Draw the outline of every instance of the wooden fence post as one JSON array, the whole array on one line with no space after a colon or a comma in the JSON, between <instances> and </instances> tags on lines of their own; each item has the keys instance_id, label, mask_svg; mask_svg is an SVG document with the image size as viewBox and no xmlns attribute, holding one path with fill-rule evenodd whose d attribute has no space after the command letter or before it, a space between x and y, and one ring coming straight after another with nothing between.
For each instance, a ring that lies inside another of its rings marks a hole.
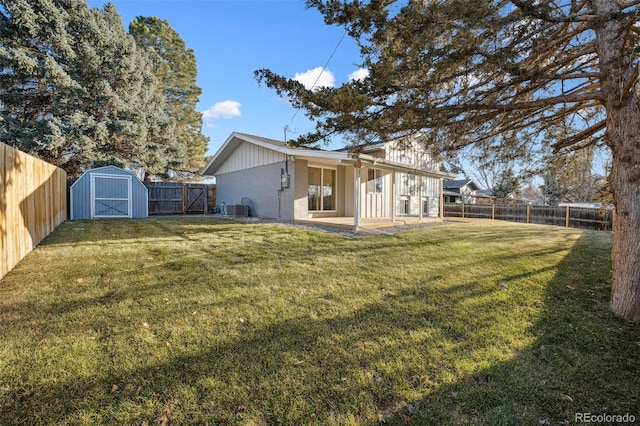
<instances>
[{"instance_id":1,"label":"wooden fence post","mask_svg":"<svg viewBox=\"0 0 640 426\"><path fill-rule=\"evenodd\" d=\"M611 227L612 225L612 232L615 228L615 225L617 217L616 216L616 208L613 208L612 213L612 222Z\"/></svg>"},{"instance_id":2,"label":"wooden fence post","mask_svg":"<svg viewBox=\"0 0 640 426\"><path fill-rule=\"evenodd\" d=\"M463 200L462 205L462 211L461 209L462 218L466 217L465 216L465 205Z\"/></svg>"},{"instance_id":3,"label":"wooden fence post","mask_svg":"<svg viewBox=\"0 0 640 426\"><path fill-rule=\"evenodd\" d=\"M526 223L529 224L530 222L530 205L527 204L526 219Z\"/></svg>"},{"instance_id":4,"label":"wooden fence post","mask_svg":"<svg viewBox=\"0 0 640 426\"><path fill-rule=\"evenodd\" d=\"M183 214L186 215L187 213L187 185L183 183L182 186L182 200Z\"/></svg>"},{"instance_id":5,"label":"wooden fence post","mask_svg":"<svg viewBox=\"0 0 640 426\"><path fill-rule=\"evenodd\" d=\"M495 220L495 204L492 204L492 220Z\"/></svg>"},{"instance_id":6,"label":"wooden fence post","mask_svg":"<svg viewBox=\"0 0 640 426\"><path fill-rule=\"evenodd\" d=\"M565 227L569 227L570 221L570 207L568 206L566 206L565 221Z\"/></svg>"},{"instance_id":7,"label":"wooden fence post","mask_svg":"<svg viewBox=\"0 0 640 426\"><path fill-rule=\"evenodd\" d=\"M203 205L204 213L202 214L206 215L209 213L208 208L208 187L204 187L203 192L204 190L203 199Z\"/></svg>"}]
</instances>

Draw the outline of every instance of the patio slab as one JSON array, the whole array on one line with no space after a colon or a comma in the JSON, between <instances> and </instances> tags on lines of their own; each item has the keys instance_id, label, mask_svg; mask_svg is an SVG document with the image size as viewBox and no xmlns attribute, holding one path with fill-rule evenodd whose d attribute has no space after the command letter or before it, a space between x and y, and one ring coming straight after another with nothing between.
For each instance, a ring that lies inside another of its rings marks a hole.
<instances>
[{"instance_id":1,"label":"patio slab","mask_svg":"<svg viewBox=\"0 0 640 426\"><path fill-rule=\"evenodd\" d=\"M443 222L442 218L432 217L426 217L421 219L417 217L397 217L392 223L391 218L366 218L360 219L360 228L377 229L394 227L408 225L413 225L435 223ZM318 217L320 218L298 219L294 221L297 223L322 224L353 229L354 227L354 217Z\"/></svg>"}]
</instances>

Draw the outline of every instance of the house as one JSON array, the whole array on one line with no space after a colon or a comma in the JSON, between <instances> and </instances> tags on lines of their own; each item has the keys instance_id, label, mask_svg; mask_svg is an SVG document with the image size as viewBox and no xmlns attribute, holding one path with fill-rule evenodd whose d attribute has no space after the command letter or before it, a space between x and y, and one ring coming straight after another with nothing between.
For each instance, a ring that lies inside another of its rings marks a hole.
<instances>
[{"instance_id":1,"label":"house","mask_svg":"<svg viewBox=\"0 0 640 426\"><path fill-rule=\"evenodd\" d=\"M71 220L82 219L107 218L144 218L148 216L148 190L132 171L124 170L114 166L108 166L87 170L70 186L70 216Z\"/></svg>"},{"instance_id":2,"label":"house","mask_svg":"<svg viewBox=\"0 0 640 426\"><path fill-rule=\"evenodd\" d=\"M202 171L204 176L216 176L217 204L233 205L250 204L256 216L289 220L301 220L323 217L352 217L357 228L363 218L383 218L395 221L397 216L430 217L442 217L441 208L442 181L452 176L439 171L439 164L429 156L417 137L401 145L398 141L377 144L366 148L363 153L354 155L344 150L331 151L317 149L294 147L280 141L241 133L232 133Z\"/></svg>"},{"instance_id":3,"label":"house","mask_svg":"<svg viewBox=\"0 0 640 426\"><path fill-rule=\"evenodd\" d=\"M470 204L475 203L475 197L479 194L480 188L472 179L460 179L456 180L445 180L443 184L444 192L444 203L461 203Z\"/></svg>"},{"instance_id":4,"label":"house","mask_svg":"<svg viewBox=\"0 0 640 426\"><path fill-rule=\"evenodd\" d=\"M473 195L474 203L479 204L494 204L496 198L492 189L481 189L476 191Z\"/></svg>"}]
</instances>

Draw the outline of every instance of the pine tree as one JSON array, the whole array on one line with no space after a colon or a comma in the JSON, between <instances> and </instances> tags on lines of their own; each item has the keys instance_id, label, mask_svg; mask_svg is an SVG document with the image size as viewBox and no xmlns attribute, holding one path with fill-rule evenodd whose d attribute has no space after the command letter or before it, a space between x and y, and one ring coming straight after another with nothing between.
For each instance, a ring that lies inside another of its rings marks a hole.
<instances>
[{"instance_id":1,"label":"pine tree","mask_svg":"<svg viewBox=\"0 0 640 426\"><path fill-rule=\"evenodd\" d=\"M197 69L195 54L193 50L186 47L185 42L166 20L162 20L156 17L145 17L139 16L132 21L129 27L129 33L133 35L140 47L148 51L153 64L153 71L160 83L158 88L165 98L165 114L174 118L176 122L178 143L186 150L185 163L176 166L181 170L194 172L204 166L204 155L207 149L209 139L202 133L202 114L195 109L202 91L196 83Z\"/></svg>"},{"instance_id":2,"label":"pine tree","mask_svg":"<svg viewBox=\"0 0 640 426\"><path fill-rule=\"evenodd\" d=\"M70 64L75 58L76 54L72 46L73 38L67 31L68 15L53 2L32 0L0 1L0 70L0 123L0 141L34 154L57 164L62 162L56 160L68 150L68 143L64 137L65 126L82 119L69 112L75 109L74 100L83 90L70 73ZM69 1L69 7L82 9L82 1Z\"/></svg>"},{"instance_id":3,"label":"pine tree","mask_svg":"<svg viewBox=\"0 0 640 426\"><path fill-rule=\"evenodd\" d=\"M504 201L513 197L518 197L521 195L520 184L520 180L515 175L512 169L504 169L497 178L497 179L493 187L493 193L497 201Z\"/></svg>"},{"instance_id":4,"label":"pine tree","mask_svg":"<svg viewBox=\"0 0 640 426\"><path fill-rule=\"evenodd\" d=\"M162 172L169 166L181 163L184 155L176 143L173 120L164 114L164 99L156 90L157 83L148 55L137 47L135 41L125 30L114 6L110 4L102 10L89 8L85 0L0 0L0 66L4 71L0 76L0 140L64 168L70 176L76 176L95 165L113 164L155 173Z\"/></svg>"},{"instance_id":5,"label":"pine tree","mask_svg":"<svg viewBox=\"0 0 640 426\"><path fill-rule=\"evenodd\" d=\"M561 3L540 0L346 1L307 0L306 5L320 10L328 24L342 25L360 44L365 66L371 71L367 79L337 88L310 92L298 83L265 69L256 71L258 79L290 99L295 107L304 108L310 118L317 120L316 131L297 140L302 144L314 144L330 135L343 134L356 145L379 137L388 138L420 131L441 151L449 151L473 144L480 149L503 148L516 158L534 158L550 148L559 154L603 142L612 152L610 183L617 211L612 259L613 269L611 308L617 315L634 322L640 322L640 211L640 101L638 90L640 35L638 21L640 6L637 1L595 0L573 0ZM571 126L566 138L551 141L544 138L549 128Z\"/></svg>"}]
</instances>

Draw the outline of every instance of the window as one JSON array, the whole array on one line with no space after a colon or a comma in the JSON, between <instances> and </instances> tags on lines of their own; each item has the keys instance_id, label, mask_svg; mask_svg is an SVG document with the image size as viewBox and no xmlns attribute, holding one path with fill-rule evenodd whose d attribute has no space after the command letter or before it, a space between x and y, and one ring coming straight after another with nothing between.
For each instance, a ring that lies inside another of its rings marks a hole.
<instances>
[{"instance_id":1,"label":"window","mask_svg":"<svg viewBox=\"0 0 640 426\"><path fill-rule=\"evenodd\" d=\"M314 211L321 210L321 200L320 196L321 180L321 169L312 168L308 168L308 211Z\"/></svg>"},{"instance_id":2,"label":"window","mask_svg":"<svg viewBox=\"0 0 640 426\"><path fill-rule=\"evenodd\" d=\"M382 170L370 169L368 171L367 188L368 193L383 193L383 187Z\"/></svg>"},{"instance_id":3,"label":"window","mask_svg":"<svg viewBox=\"0 0 640 426\"><path fill-rule=\"evenodd\" d=\"M403 215L407 215L410 214L410 197L406 196L400 196L399 214Z\"/></svg>"},{"instance_id":4,"label":"window","mask_svg":"<svg viewBox=\"0 0 640 426\"><path fill-rule=\"evenodd\" d=\"M336 210L336 170L320 168L308 167L308 211L321 211Z\"/></svg>"},{"instance_id":5,"label":"window","mask_svg":"<svg viewBox=\"0 0 640 426\"><path fill-rule=\"evenodd\" d=\"M428 197L425 199L423 199L423 214L429 214L429 199Z\"/></svg>"},{"instance_id":6,"label":"window","mask_svg":"<svg viewBox=\"0 0 640 426\"><path fill-rule=\"evenodd\" d=\"M335 192L336 170L327 169L323 169L323 191L322 206L322 210L336 210L335 199Z\"/></svg>"}]
</instances>

